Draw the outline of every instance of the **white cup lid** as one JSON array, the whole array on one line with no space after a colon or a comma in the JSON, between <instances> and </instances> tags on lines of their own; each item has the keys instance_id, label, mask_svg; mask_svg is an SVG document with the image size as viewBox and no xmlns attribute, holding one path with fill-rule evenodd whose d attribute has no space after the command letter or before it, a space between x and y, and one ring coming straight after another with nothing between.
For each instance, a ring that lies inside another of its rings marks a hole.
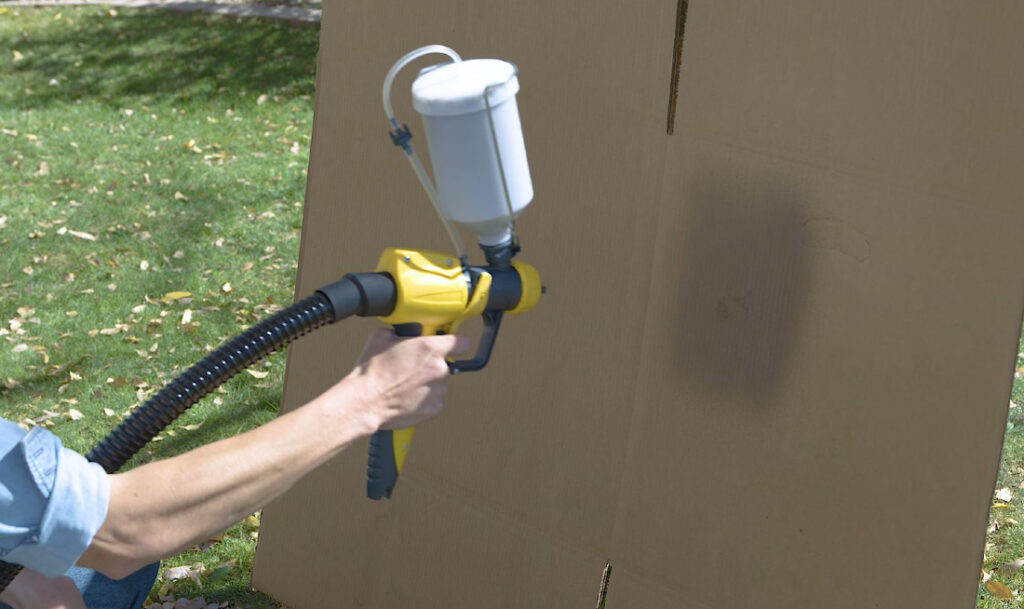
<instances>
[{"instance_id":1,"label":"white cup lid","mask_svg":"<svg viewBox=\"0 0 1024 609\"><path fill-rule=\"evenodd\" d=\"M418 113L431 116L445 116L466 114L486 109L486 104L483 97L485 88L494 84L488 91L489 104L494 107L515 96L519 89L515 66L508 62L496 59L473 59L433 66L422 71L412 85L413 106Z\"/></svg>"}]
</instances>

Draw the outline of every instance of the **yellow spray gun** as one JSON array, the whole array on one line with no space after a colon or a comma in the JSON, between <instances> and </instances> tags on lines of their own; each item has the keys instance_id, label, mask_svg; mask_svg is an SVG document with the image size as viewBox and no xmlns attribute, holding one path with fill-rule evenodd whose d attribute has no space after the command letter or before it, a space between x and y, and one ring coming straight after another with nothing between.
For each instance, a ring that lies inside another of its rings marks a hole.
<instances>
[{"instance_id":1,"label":"yellow spray gun","mask_svg":"<svg viewBox=\"0 0 1024 609\"><path fill-rule=\"evenodd\" d=\"M394 287L394 306L378 319L395 326L396 335L403 336L455 333L463 320L482 315L484 327L475 356L468 360L449 362L452 373L480 370L488 362L504 313L519 313L534 307L543 291L539 275L532 265L512 260L520 248L514 225L516 217L534 197L515 97L519 87L515 65L498 59L463 60L454 50L436 44L409 52L393 65L384 80L383 101L393 143L402 149L452 239L457 255L409 249L386 249L380 258L376 272L392 279ZM448 56L452 61L423 69L412 85L413 106L422 117L437 187L432 184L410 143L411 133L406 125L399 126L390 104L390 92L395 75L404 67L421 56L438 53ZM413 435L413 428L377 431L370 440L367 492L371 499L389 498L401 472ZM454 224L475 234L488 264L471 266ZM369 286L359 288L366 293L374 290ZM361 275L349 277L358 284Z\"/></svg>"}]
</instances>

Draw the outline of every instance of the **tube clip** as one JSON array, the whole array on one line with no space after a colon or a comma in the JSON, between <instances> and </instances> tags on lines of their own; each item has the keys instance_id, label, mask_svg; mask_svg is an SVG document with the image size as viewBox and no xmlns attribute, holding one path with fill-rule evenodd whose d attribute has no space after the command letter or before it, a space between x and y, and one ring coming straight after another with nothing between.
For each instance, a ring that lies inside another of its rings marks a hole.
<instances>
[{"instance_id":1,"label":"tube clip","mask_svg":"<svg viewBox=\"0 0 1024 609\"><path fill-rule=\"evenodd\" d=\"M413 138L407 124L403 124L400 128L396 126L394 130L389 132L389 135L393 144L402 148L406 154L412 154L412 149L409 141Z\"/></svg>"}]
</instances>

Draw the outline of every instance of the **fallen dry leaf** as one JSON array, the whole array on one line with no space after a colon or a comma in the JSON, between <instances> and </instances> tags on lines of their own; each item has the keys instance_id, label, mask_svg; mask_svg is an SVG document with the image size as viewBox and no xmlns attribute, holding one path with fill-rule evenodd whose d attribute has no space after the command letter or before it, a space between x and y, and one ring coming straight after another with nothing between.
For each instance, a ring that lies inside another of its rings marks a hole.
<instances>
[{"instance_id":1,"label":"fallen dry leaf","mask_svg":"<svg viewBox=\"0 0 1024 609\"><path fill-rule=\"evenodd\" d=\"M1011 562L1003 564L1000 569L1004 576L1008 576L1012 574L1021 569L1022 566L1024 566L1024 557Z\"/></svg>"},{"instance_id":2,"label":"fallen dry leaf","mask_svg":"<svg viewBox=\"0 0 1024 609\"><path fill-rule=\"evenodd\" d=\"M68 420L75 421L82 419L85 415L76 409L72 408L68 410L67 415Z\"/></svg>"},{"instance_id":3,"label":"fallen dry leaf","mask_svg":"<svg viewBox=\"0 0 1024 609\"><path fill-rule=\"evenodd\" d=\"M110 417L116 416L115 415L115 411L109 408L103 408L102 412L105 416Z\"/></svg>"},{"instance_id":4,"label":"fallen dry leaf","mask_svg":"<svg viewBox=\"0 0 1024 609\"><path fill-rule=\"evenodd\" d=\"M246 369L247 373L255 378L260 379L266 378L269 374L269 372L263 371L259 371L250 369Z\"/></svg>"},{"instance_id":5,"label":"fallen dry leaf","mask_svg":"<svg viewBox=\"0 0 1024 609\"><path fill-rule=\"evenodd\" d=\"M166 304L168 304L179 299L188 298L192 296L191 292L183 291L172 291L165 294L160 300Z\"/></svg>"},{"instance_id":6,"label":"fallen dry leaf","mask_svg":"<svg viewBox=\"0 0 1024 609\"><path fill-rule=\"evenodd\" d=\"M180 323L182 325L186 325L190 323L192 319L192 313L191 309L185 309L182 315Z\"/></svg>"},{"instance_id":7,"label":"fallen dry leaf","mask_svg":"<svg viewBox=\"0 0 1024 609\"><path fill-rule=\"evenodd\" d=\"M23 54L17 50L13 50L12 53L12 57L14 62L18 62L23 60L24 58Z\"/></svg>"},{"instance_id":8,"label":"fallen dry leaf","mask_svg":"<svg viewBox=\"0 0 1024 609\"><path fill-rule=\"evenodd\" d=\"M198 586L203 585L200 577L205 568L201 563L196 563L190 566L183 566L167 568L161 574L162 579L173 581L187 578L192 580Z\"/></svg>"},{"instance_id":9,"label":"fallen dry leaf","mask_svg":"<svg viewBox=\"0 0 1024 609\"><path fill-rule=\"evenodd\" d=\"M999 501L1007 503L1011 502L1013 498L1012 491L1008 488L1003 488L998 490L995 494L995 498Z\"/></svg>"},{"instance_id":10,"label":"fallen dry leaf","mask_svg":"<svg viewBox=\"0 0 1024 609\"><path fill-rule=\"evenodd\" d=\"M81 231L72 230L68 230L68 233L75 237L85 240L92 241L96 241L97 237L89 233Z\"/></svg>"},{"instance_id":11,"label":"fallen dry leaf","mask_svg":"<svg viewBox=\"0 0 1024 609\"><path fill-rule=\"evenodd\" d=\"M985 583L985 588L994 596L1002 600L1012 600L1013 594L1011 590L1004 584L992 579L991 579Z\"/></svg>"}]
</instances>

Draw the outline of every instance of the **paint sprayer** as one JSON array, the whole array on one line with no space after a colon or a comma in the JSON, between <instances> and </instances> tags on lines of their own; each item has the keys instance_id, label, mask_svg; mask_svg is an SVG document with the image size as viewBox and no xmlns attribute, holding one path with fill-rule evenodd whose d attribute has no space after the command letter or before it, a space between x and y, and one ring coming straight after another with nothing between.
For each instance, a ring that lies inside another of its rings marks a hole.
<instances>
[{"instance_id":1,"label":"paint sprayer","mask_svg":"<svg viewBox=\"0 0 1024 609\"><path fill-rule=\"evenodd\" d=\"M521 313L535 306L544 290L533 266L513 259L520 249L514 219L532 200L533 192L515 95L519 89L516 66L498 59L463 60L454 50L435 44L410 52L397 61L387 74L383 85L383 103L393 143L403 151L454 244L455 255L415 249L388 248L382 253L375 272L350 274L264 320L225 343L160 390L100 442L86 457L112 474L188 408L236 374L312 330L354 316L374 316L391 325L399 337L454 333L465 319L482 317L483 329L473 358L448 362L452 373L481 370L488 363L504 313ZM436 189L411 144L411 131L395 119L390 100L391 85L398 72L412 61L429 54L445 54L451 61L423 69L412 84L413 107L421 115L436 182ZM371 499L391 498L412 440L413 428L378 431L370 438L366 492ZM487 264L480 266L471 265L458 233L458 227L475 234ZM0 562L0 592L22 567Z\"/></svg>"}]
</instances>

